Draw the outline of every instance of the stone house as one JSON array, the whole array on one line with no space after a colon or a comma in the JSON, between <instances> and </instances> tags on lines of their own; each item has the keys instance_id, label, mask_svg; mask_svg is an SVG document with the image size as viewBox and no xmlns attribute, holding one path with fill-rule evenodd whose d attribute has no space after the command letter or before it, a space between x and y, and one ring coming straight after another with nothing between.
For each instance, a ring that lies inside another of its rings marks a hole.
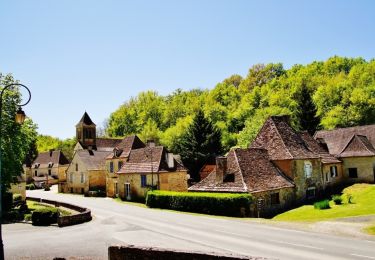
<instances>
[{"instance_id":1,"label":"stone house","mask_svg":"<svg viewBox=\"0 0 375 260\"><path fill-rule=\"evenodd\" d=\"M25 200L26 198L26 175L24 172L22 175L15 177L14 178L14 183L11 183L9 191L10 192L13 194L19 194L22 196L22 200Z\"/></svg>"},{"instance_id":2,"label":"stone house","mask_svg":"<svg viewBox=\"0 0 375 260\"><path fill-rule=\"evenodd\" d=\"M148 190L152 188L160 190L175 191L187 191L187 181L188 177L187 170L175 157L172 153L170 153L162 146L155 146L151 143L146 147L130 150L129 155L119 171L117 171L117 183L119 197L125 200L138 200L143 201L145 198Z\"/></svg>"},{"instance_id":3,"label":"stone house","mask_svg":"<svg viewBox=\"0 0 375 260\"><path fill-rule=\"evenodd\" d=\"M360 126L345 128L340 128L333 130L323 130L315 133L314 137L319 143L327 148L330 154L332 154L343 162L343 181L348 183L359 182L375 183L375 125L367 125L365 126Z\"/></svg>"},{"instance_id":4,"label":"stone house","mask_svg":"<svg viewBox=\"0 0 375 260\"><path fill-rule=\"evenodd\" d=\"M29 165L24 165L24 170L26 177L26 182L29 183L33 182L37 187L42 187L48 183L49 185L56 184L61 181L65 181L66 177L65 173L70 163L61 150L51 151L39 153L36 159Z\"/></svg>"},{"instance_id":5,"label":"stone house","mask_svg":"<svg viewBox=\"0 0 375 260\"><path fill-rule=\"evenodd\" d=\"M74 149L74 153L73 158L66 172L66 182L59 182L59 192L67 192L84 194L91 190L95 190L99 189L105 192L106 184L106 180L105 159L122 140L121 139L101 138L96 138L96 126L92 121L88 114L85 112L81 119L76 126L76 133L77 143Z\"/></svg>"},{"instance_id":6,"label":"stone house","mask_svg":"<svg viewBox=\"0 0 375 260\"><path fill-rule=\"evenodd\" d=\"M251 148L243 149L237 148L231 150L226 157L217 157L215 170L211 172L208 176L198 183L190 187L188 190L196 192L218 192L241 193L249 193L253 196L254 202L251 207L251 213L254 217L258 213L263 216L273 214L293 205L295 198L294 190L295 186L292 180L280 171L271 161L266 149L258 148Z\"/></svg>"},{"instance_id":7,"label":"stone house","mask_svg":"<svg viewBox=\"0 0 375 260\"><path fill-rule=\"evenodd\" d=\"M117 172L121 169L125 162L128 160L131 150L140 148L144 148L146 145L135 135L131 135L133 136L128 136L123 139L113 150L106 158L105 162L106 164L105 169L106 167L106 192L108 197L117 197L119 192L118 185L118 176Z\"/></svg>"},{"instance_id":8,"label":"stone house","mask_svg":"<svg viewBox=\"0 0 375 260\"><path fill-rule=\"evenodd\" d=\"M313 199L322 192L324 191L329 181L322 177L324 170L333 166L332 171L337 170L333 178L341 179L340 170L342 166L341 162L327 152L322 150L317 142L306 132L298 133L291 127L288 116L271 116L265 123L250 146L252 148L263 148L267 150L271 160L280 170L294 182L295 186L295 195L297 203L306 200Z\"/></svg>"}]
</instances>

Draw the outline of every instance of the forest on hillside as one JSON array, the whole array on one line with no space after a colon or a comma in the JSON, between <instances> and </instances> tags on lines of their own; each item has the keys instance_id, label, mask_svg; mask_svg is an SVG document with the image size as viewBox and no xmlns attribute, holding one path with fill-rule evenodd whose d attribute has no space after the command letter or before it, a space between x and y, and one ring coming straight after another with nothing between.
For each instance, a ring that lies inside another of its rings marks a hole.
<instances>
[{"instance_id":1,"label":"forest on hillside","mask_svg":"<svg viewBox=\"0 0 375 260\"><path fill-rule=\"evenodd\" d=\"M161 96L155 91L149 91L140 93L123 104L115 111L109 117L105 132L109 137L120 137L132 134L137 134L144 140L153 139L166 146L172 151L176 151L181 138L193 119L198 110L203 110L204 116L214 124L221 132L221 142L225 152L234 146L245 147L253 140L265 120L271 115L290 115L293 127L298 130L306 130L313 134L318 129L329 129L375 123L375 60L367 61L362 58L350 58L334 56L325 61L315 61L307 65L295 65L289 69L285 69L281 63L259 64L252 66L245 77L238 75L232 75L216 85L213 89L194 89L187 91L179 89L166 96Z\"/></svg>"}]
</instances>

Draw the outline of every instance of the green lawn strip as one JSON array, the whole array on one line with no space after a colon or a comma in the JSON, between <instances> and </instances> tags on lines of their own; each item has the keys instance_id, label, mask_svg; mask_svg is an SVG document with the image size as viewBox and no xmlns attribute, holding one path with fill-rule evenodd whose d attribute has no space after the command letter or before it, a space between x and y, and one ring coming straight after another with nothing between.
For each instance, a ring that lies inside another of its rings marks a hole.
<instances>
[{"instance_id":1,"label":"green lawn strip","mask_svg":"<svg viewBox=\"0 0 375 260\"><path fill-rule=\"evenodd\" d=\"M343 190L343 205L336 205L332 200L330 203L331 208L322 210L316 209L311 205L306 205L286 212L278 215L273 218L273 220L282 221L297 221L314 222L338 218L358 216L375 214L375 185L365 184L355 184ZM348 203L348 198L350 194L352 197L352 204Z\"/></svg>"},{"instance_id":2,"label":"green lawn strip","mask_svg":"<svg viewBox=\"0 0 375 260\"><path fill-rule=\"evenodd\" d=\"M32 201L27 201L27 203L28 207L31 212L39 208L54 208L54 206L48 204ZM61 215L63 216L67 216L72 215L72 213L71 211L64 208L59 207L58 209Z\"/></svg>"},{"instance_id":3,"label":"green lawn strip","mask_svg":"<svg viewBox=\"0 0 375 260\"><path fill-rule=\"evenodd\" d=\"M147 207L144 203L138 202L129 201L125 201L120 198L114 198L113 200L118 203L131 205L134 206L145 208L147 208Z\"/></svg>"}]
</instances>

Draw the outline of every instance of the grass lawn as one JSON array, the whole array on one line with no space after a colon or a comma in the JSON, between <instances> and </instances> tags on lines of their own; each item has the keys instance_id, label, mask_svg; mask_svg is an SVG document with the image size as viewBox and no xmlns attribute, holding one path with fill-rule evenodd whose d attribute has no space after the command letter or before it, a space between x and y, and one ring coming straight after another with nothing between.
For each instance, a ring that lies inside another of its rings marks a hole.
<instances>
[{"instance_id":1,"label":"grass lawn","mask_svg":"<svg viewBox=\"0 0 375 260\"><path fill-rule=\"evenodd\" d=\"M39 208L53 208L54 206L46 204L28 200L27 203L28 207L31 212ZM61 216L67 216L73 214L70 211L59 208L58 207L59 213L60 211Z\"/></svg>"},{"instance_id":2,"label":"grass lawn","mask_svg":"<svg viewBox=\"0 0 375 260\"><path fill-rule=\"evenodd\" d=\"M332 200L330 203L331 208L322 210L314 209L314 205L306 205L286 212L278 215L273 218L273 220L286 221L300 221L313 222L337 218L356 216L365 215L375 214L375 185L365 184L355 184L343 190L343 196L342 194L343 201L343 205L336 205ZM352 195L352 204L348 203L348 195ZM375 234L375 225L371 229Z\"/></svg>"},{"instance_id":3,"label":"grass lawn","mask_svg":"<svg viewBox=\"0 0 375 260\"><path fill-rule=\"evenodd\" d=\"M365 230L368 234L375 235L375 225L371 226L370 226L365 229Z\"/></svg>"}]
</instances>

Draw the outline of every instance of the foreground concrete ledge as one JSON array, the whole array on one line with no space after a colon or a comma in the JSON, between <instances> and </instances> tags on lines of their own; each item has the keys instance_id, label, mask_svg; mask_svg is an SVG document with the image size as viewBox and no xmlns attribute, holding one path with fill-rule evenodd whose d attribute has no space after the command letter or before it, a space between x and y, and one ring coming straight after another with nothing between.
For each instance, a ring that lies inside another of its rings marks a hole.
<instances>
[{"instance_id":1,"label":"foreground concrete ledge","mask_svg":"<svg viewBox=\"0 0 375 260\"><path fill-rule=\"evenodd\" d=\"M116 246L110 246L108 250L108 259L111 260L176 260L174 259L183 260L221 260L219 259L228 260L264 260L267 258L246 256L240 255L230 254L226 254L211 252L187 251L179 250L162 248L148 247L140 247L132 245L118 245Z\"/></svg>"},{"instance_id":2,"label":"foreground concrete ledge","mask_svg":"<svg viewBox=\"0 0 375 260\"><path fill-rule=\"evenodd\" d=\"M26 197L26 201L27 200L43 203L54 205L56 207L62 207L74 210L75 211L79 213L67 216L59 216L57 222L58 220L58 226L61 227L74 225L79 224L90 221L92 220L91 211L92 210L75 205L63 202L60 202L51 200L32 197Z\"/></svg>"}]
</instances>

